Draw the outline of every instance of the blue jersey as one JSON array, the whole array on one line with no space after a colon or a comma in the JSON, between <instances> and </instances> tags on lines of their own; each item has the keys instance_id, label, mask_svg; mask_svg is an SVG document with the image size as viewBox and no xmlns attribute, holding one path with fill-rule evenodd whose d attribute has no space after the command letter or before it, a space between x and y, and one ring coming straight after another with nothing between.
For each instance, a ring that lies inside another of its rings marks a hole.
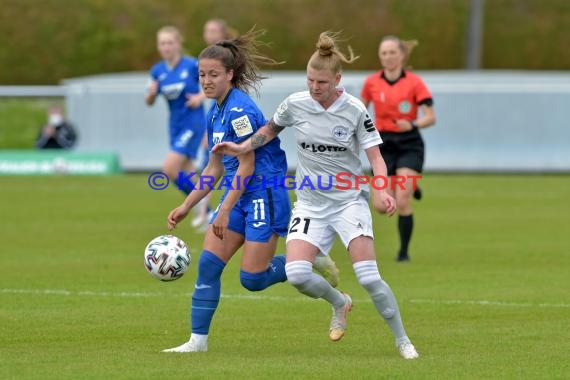
<instances>
[{"instance_id":1,"label":"blue jersey","mask_svg":"<svg viewBox=\"0 0 570 380\"><path fill-rule=\"evenodd\" d=\"M166 62L162 61L154 65L151 69L151 77L158 82L158 92L164 96L168 103L170 111L169 125L171 135L178 134L184 130L192 130L194 135L202 136L204 132L205 128L204 110L202 106L195 108L190 108L185 105L187 98L186 94L196 94L200 93L198 70L198 61L194 58L183 56L175 67L170 68Z\"/></svg>"},{"instance_id":2,"label":"blue jersey","mask_svg":"<svg viewBox=\"0 0 570 380\"><path fill-rule=\"evenodd\" d=\"M210 151L215 144L222 142L233 142L238 144L248 139L259 129L267 123L261 111L252 99L244 92L236 88L232 88L221 105L214 103L207 115L207 126L208 142ZM280 147L280 141L277 137L267 144L255 150L255 164L254 177L245 192L273 187L286 175L287 165L285 153ZM224 155L222 161L228 180L233 179L240 163L236 157ZM274 177L277 182L272 182Z\"/></svg>"}]
</instances>

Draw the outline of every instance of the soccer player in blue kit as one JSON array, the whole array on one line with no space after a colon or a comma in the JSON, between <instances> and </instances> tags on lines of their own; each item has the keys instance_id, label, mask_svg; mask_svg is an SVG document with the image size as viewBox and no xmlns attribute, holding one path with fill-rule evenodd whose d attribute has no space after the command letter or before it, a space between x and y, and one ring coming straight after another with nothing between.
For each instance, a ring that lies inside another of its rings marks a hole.
<instances>
[{"instance_id":1,"label":"soccer player in blue kit","mask_svg":"<svg viewBox=\"0 0 570 380\"><path fill-rule=\"evenodd\" d=\"M191 303L191 336L188 342L163 352L190 352L207 351L208 334L213 316L219 302L221 285L220 278L226 264L242 245L243 251L240 275L241 284L248 290L259 291L277 283L286 281L285 266L285 255L274 255L279 236L284 237L287 232L290 213L290 200L286 188L276 185L272 178L279 179L286 175L287 165L285 153L280 147L280 141L276 139L262 148L236 158L211 152L209 162L201 174L206 178L214 178L214 183L224 176L225 192L207 229L198 265L198 275ZM257 64L275 64L276 62L259 54L256 49L259 43L256 39L261 32L253 30L234 39L221 41L204 49L199 56L199 69L200 81L205 95L215 101L207 115L207 135L210 149L214 144L224 141L239 143L247 139L266 123L265 117L246 91L257 88L262 77L258 71ZM213 189L209 186L199 186L187 196L183 203L168 214L168 227L171 231L182 221L193 207ZM244 179L249 176L252 180L244 184Z\"/></svg>"},{"instance_id":2,"label":"soccer player in blue kit","mask_svg":"<svg viewBox=\"0 0 570 380\"><path fill-rule=\"evenodd\" d=\"M186 182L178 184L179 172L197 172L193 162L197 157L199 146L205 131L206 122L204 108L202 104L206 96L201 92L198 75L198 60L182 54L182 36L177 28L170 26L165 26L157 31L157 47L163 60L151 67L151 82L144 100L148 106L153 105L158 95L162 94L167 101L170 113L169 120L169 130L170 150L163 165L163 172L187 195L192 191L193 185ZM205 209L207 204L202 204Z\"/></svg>"}]
</instances>

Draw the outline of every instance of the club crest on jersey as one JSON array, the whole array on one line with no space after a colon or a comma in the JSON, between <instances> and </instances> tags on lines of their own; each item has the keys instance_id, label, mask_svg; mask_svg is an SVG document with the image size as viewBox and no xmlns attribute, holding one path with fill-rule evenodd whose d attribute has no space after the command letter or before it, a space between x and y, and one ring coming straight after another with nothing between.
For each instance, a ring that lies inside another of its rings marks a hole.
<instances>
[{"instance_id":1,"label":"club crest on jersey","mask_svg":"<svg viewBox=\"0 0 570 380\"><path fill-rule=\"evenodd\" d=\"M345 127L341 126L337 126L333 128L332 133L333 137L339 141L344 142L348 140L348 131Z\"/></svg>"},{"instance_id":2,"label":"club crest on jersey","mask_svg":"<svg viewBox=\"0 0 570 380\"><path fill-rule=\"evenodd\" d=\"M180 75L180 79L185 79L187 78L189 74L187 70L183 70Z\"/></svg>"},{"instance_id":3,"label":"club crest on jersey","mask_svg":"<svg viewBox=\"0 0 570 380\"><path fill-rule=\"evenodd\" d=\"M222 142L223 138L225 133L223 132L213 132L213 135L212 140L213 144L217 144Z\"/></svg>"},{"instance_id":4,"label":"club crest on jersey","mask_svg":"<svg viewBox=\"0 0 570 380\"><path fill-rule=\"evenodd\" d=\"M242 137L250 134L253 133L253 128L247 116L248 115L244 115L240 117L231 121L232 126L235 132L237 137Z\"/></svg>"},{"instance_id":5,"label":"club crest on jersey","mask_svg":"<svg viewBox=\"0 0 570 380\"><path fill-rule=\"evenodd\" d=\"M403 100L405 101L400 102L398 107L400 113L408 113L410 112L412 107L411 106L410 102L406 101L408 100Z\"/></svg>"}]
</instances>

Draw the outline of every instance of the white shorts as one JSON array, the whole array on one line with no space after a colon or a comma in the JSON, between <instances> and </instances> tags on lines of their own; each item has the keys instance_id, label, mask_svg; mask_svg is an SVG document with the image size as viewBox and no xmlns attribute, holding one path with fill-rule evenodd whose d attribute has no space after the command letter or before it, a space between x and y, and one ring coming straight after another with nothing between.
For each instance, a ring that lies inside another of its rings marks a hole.
<instances>
[{"instance_id":1,"label":"white shorts","mask_svg":"<svg viewBox=\"0 0 570 380\"><path fill-rule=\"evenodd\" d=\"M317 247L323 254L328 254L334 242L336 235L338 235L346 248L353 239L359 236L368 236L373 238L372 218L368 202L363 198L359 198L353 202L340 208L337 212L326 217L323 217L312 211L298 202L295 204L289 225L289 230L286 241L298 239L305 241Z\"/></svg>"}]
</instances>

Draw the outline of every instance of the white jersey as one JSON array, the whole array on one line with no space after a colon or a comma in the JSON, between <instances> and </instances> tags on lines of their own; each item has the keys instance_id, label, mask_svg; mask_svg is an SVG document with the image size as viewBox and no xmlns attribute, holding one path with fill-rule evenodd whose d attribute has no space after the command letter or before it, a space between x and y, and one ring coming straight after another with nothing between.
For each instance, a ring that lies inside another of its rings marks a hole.
<instances>
[{"instance_id":1,"label":"white jersey","mask_svg":"<svg viewBox=\"0 0 570 380\"><path fill-rule=\"evenodd\" d=\"M315 212L328 213L347 203L364 196L368 199L369 193L369 185L362 185L356 190L354 176L363 174L362 164L359 156L360 151L381 144L382 140L363 104L359 99L347 93L341 88L342 93L330 107L326 110L310 96L309 91L295 93L286 98L281 104L272 119L278 126L295 128L298 157L298 163L296 175L296 193L298 201ZM348 180L351 184L348 190Z\"/></svg>"}]
</instances>

